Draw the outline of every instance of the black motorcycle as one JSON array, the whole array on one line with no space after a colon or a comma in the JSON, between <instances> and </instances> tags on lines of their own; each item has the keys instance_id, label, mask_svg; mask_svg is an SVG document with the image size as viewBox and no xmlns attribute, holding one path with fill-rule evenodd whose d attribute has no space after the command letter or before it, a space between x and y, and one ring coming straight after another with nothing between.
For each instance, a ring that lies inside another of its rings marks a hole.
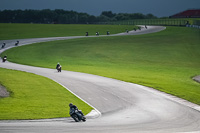
<instances>
[{"instance_id":1,"label":"black motorcycle","mask_svg":"<svg viewBox=\"0 0 200 133\"><path fill-rule=\"evenodd\" d=\"M78 109L71 108L70 111L70 113L69 113L72 118L77 122L81 121L81 119L84 123L86 121L86 117L84 116L81 110L76 110Z\"/></svg>"},{"instance_id":2,"label":"black motorcycle","mask_svg":"<svg viewBox=\"0 0 200 133\"><path fill-rule=\"evenodd\" d=\"M15 44L15 46L18 46L19 42L18 40Z\"/></svg>"},{"instance_id":3,"label":"black motorcycle","mask_svg":"<svg viewBox=\"0 0 200 133\"><path fill-rule=\"evenodd\" d=\"M61 66L58 66L57 69L58 72L61 72Z\"/></svg>"},{"instance_id":4,"label":"black motorcycle","mask_svg":"<svg viewBox=\"0 0 200 133\"><path fill-rule=\"evenodd\" d=\"M111 32L107 31L107 35L110 35L110 33Z\"/></svg>"},{"instance_id":5,"label":"black motorcycle","mask_svg":"<svg viewBox=\"0 0 200 133\"><path fill-rule=\"evenodd\" d=\"M89 35L87 31L86 34L87 37Z\"/></svg>"},{"instance_id":6,"label":"black motorcycle","mask_svg":"<svg viewBox=\"0 0 200 133\"><path fill-rule=\"evenodd\" d=\"M7 43L3 43L2 47L0 48L4 48L6 44Z\"/></svg>"},{"instance_id":7,"label":"black motorcycle","mask_svg":"<svg viewBox=\"0 0 200 133\"><path fill-rule=\"evenodd\" d=\"M7 56L4 56L2 60L4 62L6 62L7 58Z\"/></svg>"}]
</instances>

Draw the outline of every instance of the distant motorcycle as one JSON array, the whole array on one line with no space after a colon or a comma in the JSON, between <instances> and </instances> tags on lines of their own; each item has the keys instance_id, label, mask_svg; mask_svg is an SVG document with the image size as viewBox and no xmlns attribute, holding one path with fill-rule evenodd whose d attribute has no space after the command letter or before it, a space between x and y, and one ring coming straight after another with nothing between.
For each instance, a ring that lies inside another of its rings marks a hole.
<instances>
[{"instance_id":1,"label":"distant motorcycle","mask_svg":"<svg viewBox=\"0 0 200 133\"><path fill-rule=\"evenodd\" d=\"M2 47L0 48L4 48L6 44L7 43L3 43Z\"/></svg>"},{"instance_id":2,"label":"distant motorcycle","mask_svg":"<svg viewBox=\"0 0 200 133\"><path fill-rule=\"evenodd\" d=\"M3 58L3 62L6 62L7 58L7 56L4 56Z\"/></svg>"},{"instance_id":3,"label":"distant motorcycle","mask_svg":"<svg viewBox=\"0 0 200 133\"><path fill-rule=\"evenodd\" d=\"M89 35L87 31L86 34L87 37Z\"/></svg>"},{"instance_id":4,"label":"distant motorcycle","mask_svg":"<svg viewBox=\"0 0 200 133\"><path fill-rule=\"evenodd\" d=\"M86 117L84 116L81 110L76 110L78 109L71 108L70 111L70 113L69 113L72 118L77 122L81 121L81 119L84 123L86 121Z\"/></svg>"},{"instance_id":5,"label":"distant motorcycle","mask_svg":"<svg viewBox=\"0 0 200 133\"><path fill-rule=\"evenodd\" d=\"M18 46L19 42L18 40L15 44L15 46Z\"/></svg>"},{"instance_id":6,"label":"distant motorcycle","mask_svg":"<svg viewBox=\"0 0 200 133\"><path fill-rule=\"evenodd\" d=\"M61 66L58 66L57 69L58 72L61 72Z\"/></svg>"},{"instance_id":7,"label":"distant motorcycle","mask_svg":"<svg viewBox=\"0 0 200 133\"><path fill-rule=\"evenodd\" d=\"M99 32L96 32L96 36L99 36Z\"/></svg>"}]
</instances>

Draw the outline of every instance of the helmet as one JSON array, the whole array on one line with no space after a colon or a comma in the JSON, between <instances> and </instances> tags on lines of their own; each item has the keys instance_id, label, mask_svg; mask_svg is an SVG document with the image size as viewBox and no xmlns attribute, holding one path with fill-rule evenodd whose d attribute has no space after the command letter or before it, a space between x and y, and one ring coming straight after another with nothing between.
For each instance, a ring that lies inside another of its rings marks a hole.
<instances>
[{"instance_id":1,"label":"helmet","mask_svg":"<svg viewBox=\"0 0 200 133\"><path fill-rule=\"evenodd\" d=\"M69 107L73 106L72 102L71 104L70 102Z\"/></svg>"}]
</instances>

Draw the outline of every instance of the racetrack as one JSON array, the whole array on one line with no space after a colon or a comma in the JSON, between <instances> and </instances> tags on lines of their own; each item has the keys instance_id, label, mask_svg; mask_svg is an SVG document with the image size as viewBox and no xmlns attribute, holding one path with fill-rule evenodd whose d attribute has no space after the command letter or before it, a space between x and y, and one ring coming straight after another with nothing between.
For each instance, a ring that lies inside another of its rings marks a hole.
<instances>
[{"instance_id":1,"label":"racetrack","mask_svg":"<svg viewBox=\"0 0 200 133\"><path fill-rule=\"evenodd\" d=\"M56 81L64 86L96 108L96 118L88 117L87 122L76 123L70 118L51 119L45 120L4 121L0 121L0 132L14 132L18 133L37 132L79 132L86 133L91 132L116 133L121 132L125 133L130 132L153 132L151 133L160 132L200 132L200 110L199 106L155 90L150 88L138 85L104 77L88 74L66 71L62 71L62 73L58 73L53 69L42 68L22 65L7 62L5 63L0 63L0 67L25 71L33 73L47 77ZM139 31L119 34L117 35L143 34L160 31L166 28L157 26L156 26L148 26L148 29L143 29ZM34 43L32 42L50 41L56 39L66 39L81 38L79 37L62 37L64 38L28 39L20 40L20 45ZM8 48L14 44L15 40L11 40L6 46Z\"/></svg>"}]
</instances>

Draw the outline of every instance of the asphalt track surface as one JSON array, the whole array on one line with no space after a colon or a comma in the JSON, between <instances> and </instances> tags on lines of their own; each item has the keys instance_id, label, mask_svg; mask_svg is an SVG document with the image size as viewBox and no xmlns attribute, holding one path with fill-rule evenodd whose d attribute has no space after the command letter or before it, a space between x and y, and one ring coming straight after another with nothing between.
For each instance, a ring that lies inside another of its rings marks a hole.
<instances>
[{"instance_id":1,"label":"asphalt track surface","mask_svg":"<svg viewBox=\"0 0 200 133\"><path fill-rule=\"evenodd\" d=\"M154 90L154 89L139 85L99 76L94 75L68 71L63 71L60 73L53 69L42 68L22 65L9 62L4 63L0 63L0 67L5 68L19 70L37 74L47 77L61 84L68 89L95 108L95 109L91 114L87 115L87 121L77 123L70 118L47 119L43 120L12 120L0 121L0 133L31 133L35 132L40 133L67 133L65 132L74 133L132 133L134 132L139 133L158 133L162 132L166 133L173 132L200 132L200 110L199 106L173 96ZM21 45L44 41L50 41L54 40L80 38L80 37L45 38L27 39L23 39L19 40ZM148 26L148 29L143 29L140 31L133 31L128 33L122 33L117 35L126 35L143 34L160 31L165 29L164 27L156 26ZM5 49L10 48L16 40L5 41L7 44ZM0 41L1 45L4 41ZM0 52L4 50L3 48Z\"/></svg>"}]
</instances>

